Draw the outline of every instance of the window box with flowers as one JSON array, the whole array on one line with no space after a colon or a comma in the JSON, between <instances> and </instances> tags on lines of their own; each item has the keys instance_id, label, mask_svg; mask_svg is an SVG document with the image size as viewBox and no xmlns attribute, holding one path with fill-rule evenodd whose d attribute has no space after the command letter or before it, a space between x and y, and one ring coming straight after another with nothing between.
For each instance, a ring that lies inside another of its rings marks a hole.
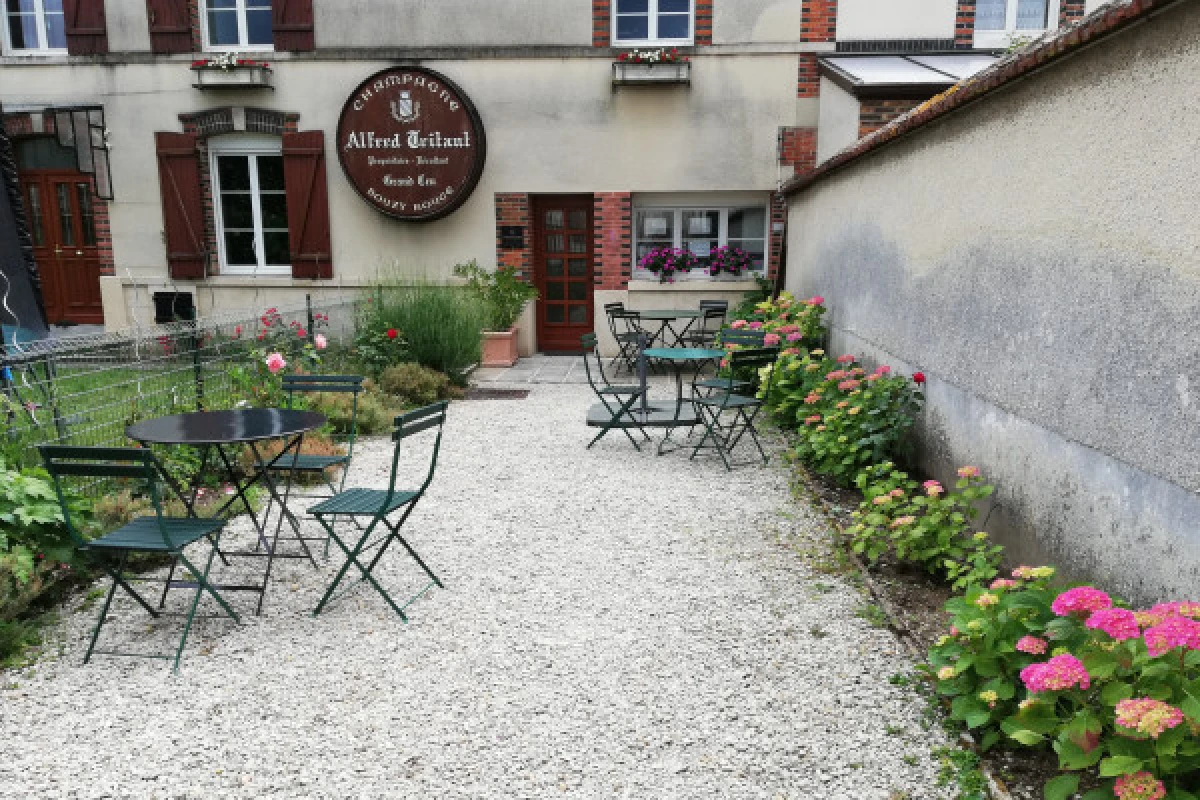
<instances>
[{"instance_id":1,"label":"window box with flowers","mask_svg":"<svg viewBox=\"0 0 1200 800\"><path fill-rule=\"evenodd\" d=\"M613 63L613 85L689 84L691 64L687 56L680 56L678 49L659 48L643 50L633 50L620 53Z\"/></svg>"},{"instance_id":2,"label":"window box with flowers","mask_svg":"<svg viewBox=\"0 0 1200 800\"><path fill-rule=\"evenodd\" d=\"M235 53L226 53L215 57L193 61L190 67L195 76L194 87L198 89L273 89L270 83L272 71L267 62L240 57Z\"/></svg>"}]
</instances>

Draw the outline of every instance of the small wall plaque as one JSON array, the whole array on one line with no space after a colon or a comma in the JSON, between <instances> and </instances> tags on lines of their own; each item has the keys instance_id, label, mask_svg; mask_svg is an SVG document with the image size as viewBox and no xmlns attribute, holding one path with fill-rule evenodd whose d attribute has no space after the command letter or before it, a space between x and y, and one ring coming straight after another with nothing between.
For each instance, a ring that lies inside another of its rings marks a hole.
<instances>
[{"instance_id":1,"label":"small wall plaque","mask_svg":"<svg viewBox=\"0 0 1200 800\"><path fill-rule=\"evenodd\" d=\"M501 234L501 247L505 249L522 249L524 246L524 226L501 226L500 230Z\"/></svg>"}]
</instances>

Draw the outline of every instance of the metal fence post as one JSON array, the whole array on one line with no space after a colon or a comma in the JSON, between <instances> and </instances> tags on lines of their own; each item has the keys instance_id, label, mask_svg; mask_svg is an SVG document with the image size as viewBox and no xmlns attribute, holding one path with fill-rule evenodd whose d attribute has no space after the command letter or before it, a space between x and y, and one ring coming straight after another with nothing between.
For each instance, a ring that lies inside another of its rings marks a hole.
<instances>
[{"instance_id":1,"label":"metal fence post","mask_svg":"<svg viewBox=\"0 0 1200 800\"><path fill-rule=\"evenodd\" d=\"M313 307L311 294L306 294L306 303L307 325L307 338L309 342L315 342L314 333L315 325Z\"/></svg>"},{"instance_id":2,"label":"metal fence post","mask_svg":"<svg viewBox=\"0 0 1200 800\"><path fill-rule=\"evenodd\" d=\"M190 343L192 356L196 403L197 410L204 410L205 404L205 393L203 365L200 353L200 338L198 334L197 313L194 305L190 314L190 322L191 328Z\"/></svg>"}]
</instances>

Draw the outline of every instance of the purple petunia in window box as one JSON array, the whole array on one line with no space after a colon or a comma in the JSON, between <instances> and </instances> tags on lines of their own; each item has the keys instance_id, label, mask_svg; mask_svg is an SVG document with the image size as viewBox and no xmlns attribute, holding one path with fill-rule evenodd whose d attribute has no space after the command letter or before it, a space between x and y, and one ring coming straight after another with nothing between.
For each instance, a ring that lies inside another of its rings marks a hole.
<instances>
[{"instance_id":1,"label":"purple petunia in window box","mask_svg":"<svg viewBox=\"0 0 1200 800\"><path fill-rule=\"evenodd\" d=\"M659 276L660 282L665 283L674 282L674 275L678 272L688 272L699 265L699 259L687 249L664 247L652 249L638 263L639 268L655 273Z\"/></svg>"},{"instance_id":2,"label":"purple petunia in window box","mask_svg":"<svg viewBox=\"0 0 1200 800\"><path fill-rule=\"evenodd\" d=\"M709 257L708 271L711 276L716 276L723 272L738 276L750 270L753 264L753 256L740 248L729 246L722 246L712 250Z\"/></svg>"}]
</instances>

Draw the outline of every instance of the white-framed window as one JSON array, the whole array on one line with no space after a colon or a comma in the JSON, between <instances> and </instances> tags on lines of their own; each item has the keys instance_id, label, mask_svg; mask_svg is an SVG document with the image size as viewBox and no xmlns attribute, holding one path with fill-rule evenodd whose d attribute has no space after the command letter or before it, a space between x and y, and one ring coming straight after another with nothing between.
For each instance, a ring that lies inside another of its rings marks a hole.
<instances>
[{"instance_id":1,"label":"white-framed window","mask_svg":"<svg viewBox=\"0 0 1200 800\"><path fill-rule=\"evenodd\" d=\"M613 43L619 45L654 44L691 44L693 37L693 0L615 0L613 18Z\"/></svg>"},{"instance_id":2,"label":"white-framed window","mask_svg":"<svg viewBox=\"0 0 1200 800\"><path fill-rule=\"evenodd\" d=\"M768 206L763 203L730 205L648 206L634 208L634 277L644 279L654 278L653 274L638 268L641 259L653 249L664 247L685 248L697 256L702 267L676 279L709 279L708 273L703 269L711 252L719 247L727 246L739 248L752 255L754 271L761 271L765 263L767 239Z\"/></svg>"},{"instance_id":3,"label":"white-framed window","mask_svg":"<svg viewBox=\"0 0 1200 800\"><path fill-rule=\"evenodd\" d=\"M258 50L273 50L273 42L271 0L203 0L201 17L205 48L213 51Z\"/></svg>"},{"instance_id":4,"label":"white-framed window","mask_svg":"<svg viewBox=\"0 0 1200 800\"><path fill-rule=\"evenodd\" d=\"M209 139L211 177L221 274L291 275L286 192L280 139L268 136L226 136Z\"/></svg>"},{"instance_id":5,"label":"white-framed window","mask_svg":"<svg viewBox=\"0 0 1200 800\"><path fill-rule=\"evenodd\" d=\"M5 52L17 55L28 54L67 54L63 0L1 0L4 18L3 41Z\"/></svg>"},{"instance_id":6,"label":"white-framed window","mask_svg":"<svg viewBox=\"0 0 1200 800\"><path fill-rule=\"evenodd\" d=\"M1014 39L1025 37L1034 38L1040 36L1047 30L1058 28L1059 0L977 0L975 11L974 43L977 48L1007 48Z\"/></svg>"}]
</instances>

